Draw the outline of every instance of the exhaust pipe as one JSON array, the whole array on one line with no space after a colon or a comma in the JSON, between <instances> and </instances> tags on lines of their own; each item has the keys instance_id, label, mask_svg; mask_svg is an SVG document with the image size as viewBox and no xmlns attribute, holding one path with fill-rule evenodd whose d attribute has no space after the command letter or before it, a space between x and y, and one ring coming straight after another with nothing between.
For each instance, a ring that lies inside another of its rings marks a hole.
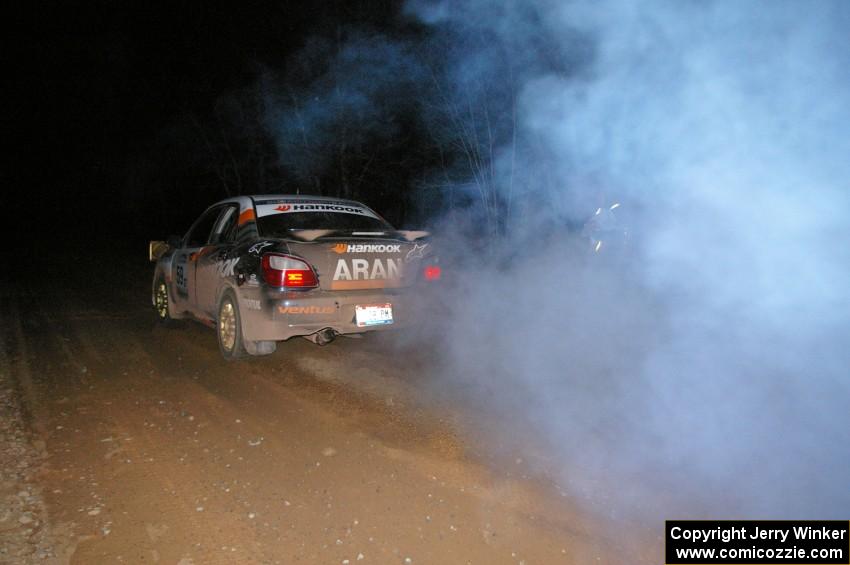
<instances>
[{"instance_id":1,"label":"exhaust pipe","mask_svg":"<svg viewBox=\"0 0 850 565\"><path fill-rule=\"evenodd\" d=\"M315 333L310 336L314 342L318 345L323 346L333 342L337 334L332 328L325 328Z\"/></svg>"}]
</instances>

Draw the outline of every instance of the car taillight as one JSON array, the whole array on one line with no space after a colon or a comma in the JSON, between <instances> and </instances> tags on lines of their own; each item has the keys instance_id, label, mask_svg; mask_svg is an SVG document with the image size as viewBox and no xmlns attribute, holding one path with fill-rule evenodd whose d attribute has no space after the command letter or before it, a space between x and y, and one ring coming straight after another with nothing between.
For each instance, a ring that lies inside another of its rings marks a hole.
<instances>
[{"instance_id":1,"label":"car taillight","mask_svg":"<svg viewBox=\"0 0 850 565\"><path fill-rule=\"evenodd\" d=\"M440 266L436 265L429 265L424 268L424 275L425 279L430 281L439 280L441 277L441 270Z\"/></svg>"},{"instance_id":2,"label":"car taillight","mask_svg":"<svg viewBox=\"0 0 850 565\"><path fill-rule=\"evenodd\" d=\"M263 276L266 283L272 286L290 288L316 288L318 284L315 272L309 264L302 260L290 256L275 254L264 254L261 261Z\"/></svg>"}]
</instances>

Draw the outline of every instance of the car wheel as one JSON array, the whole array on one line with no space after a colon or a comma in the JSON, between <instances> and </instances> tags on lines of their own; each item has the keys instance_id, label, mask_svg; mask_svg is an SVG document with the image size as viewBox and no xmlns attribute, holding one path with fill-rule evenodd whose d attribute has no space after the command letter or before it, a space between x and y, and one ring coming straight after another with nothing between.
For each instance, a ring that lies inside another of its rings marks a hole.
<instances>
[{"instance_id":1,"label":"car wheel","mask_svg":"<svg viewBox=\"0 0 850 565\"><path fill-rule=\"evenodd\" d=\"M219 304L216 327L217 331L219 347L224 358L228 360L238 359L244 356L246 352L243 341L240 312L239 314L238 304L232 291L228 290L224 294Z\"/></svg>"},{"instance_id":2,"label":"car wheel","mask_svg":"<svg viewBox=\"0 0 850 565\"><path fill-rule=\"evenodd\" d=\"M153 292L153 301L158 321L163 325L167 327L172 327L176 324L176 320L170 315L169 295L168 288L164 278L160 277L155 284Z\"/></svg>"}]
</instances>

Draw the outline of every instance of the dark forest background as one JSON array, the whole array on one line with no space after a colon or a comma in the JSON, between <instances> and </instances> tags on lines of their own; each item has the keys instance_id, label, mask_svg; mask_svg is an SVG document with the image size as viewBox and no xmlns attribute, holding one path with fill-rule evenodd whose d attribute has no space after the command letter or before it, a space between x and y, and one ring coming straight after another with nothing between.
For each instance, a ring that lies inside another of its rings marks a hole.
<instances>
[{"instance_id":1,"label":"dark forest background","mask_svg":"<svg viewBox=\"0 0 850 565\"><path fill-rule=\"evenodd\" d=\"M11 148L3 175L11 218L36 217L34 229L11 230L21 246L38 239L88 240L107 237L134 243L181 232L212 201L238 194L299 192L363 200L399 227L425 227L448 209L476 206L484 229L500 230L510 214L511 189L497 186L497 177L514 179L514 175L495 172L495 151L517 151L516 88L529 68L521 57L569 70L575 56L560 55L541 38L536 53L514 53L484 28L449 26L430 28L407 16L402 2L366 0L311 3L269 1L199 7L184 3L142 7L103 2L56 6L34 5L12 15L5 53L9 97L4 114ZM525 151L544 150L525 139Z\"/></svg>"}]
</instances>

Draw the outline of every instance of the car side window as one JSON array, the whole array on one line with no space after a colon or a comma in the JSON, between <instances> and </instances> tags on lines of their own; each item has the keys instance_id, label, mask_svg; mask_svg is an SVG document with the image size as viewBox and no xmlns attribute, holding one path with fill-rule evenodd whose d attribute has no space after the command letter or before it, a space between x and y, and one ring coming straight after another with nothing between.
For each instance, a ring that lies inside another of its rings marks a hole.
<instances>
[{"instance_id":1,"label":"car side window","mask_svg":"<svg viewBox=\"0 0 850 565\"><path fill-rule=\"evenodd\" d=\"M185 246L189 248L196 247L200 247L206 245L209 240L213 227L221 211L221 207L216 207L205 212L193 225L185 239Z\"/></svg>"},{"instance_id":2,"label":"car side window","mask_svg":"<svg viewBox=\"0 0 850 565\"><path fill-rule=\"evenodd\" d=\"M238 215L236 206L226 206L223 210L213 231L210 241L213 244L222 244L233 243L235 236Z\"/></svg>"}]
</instances>

